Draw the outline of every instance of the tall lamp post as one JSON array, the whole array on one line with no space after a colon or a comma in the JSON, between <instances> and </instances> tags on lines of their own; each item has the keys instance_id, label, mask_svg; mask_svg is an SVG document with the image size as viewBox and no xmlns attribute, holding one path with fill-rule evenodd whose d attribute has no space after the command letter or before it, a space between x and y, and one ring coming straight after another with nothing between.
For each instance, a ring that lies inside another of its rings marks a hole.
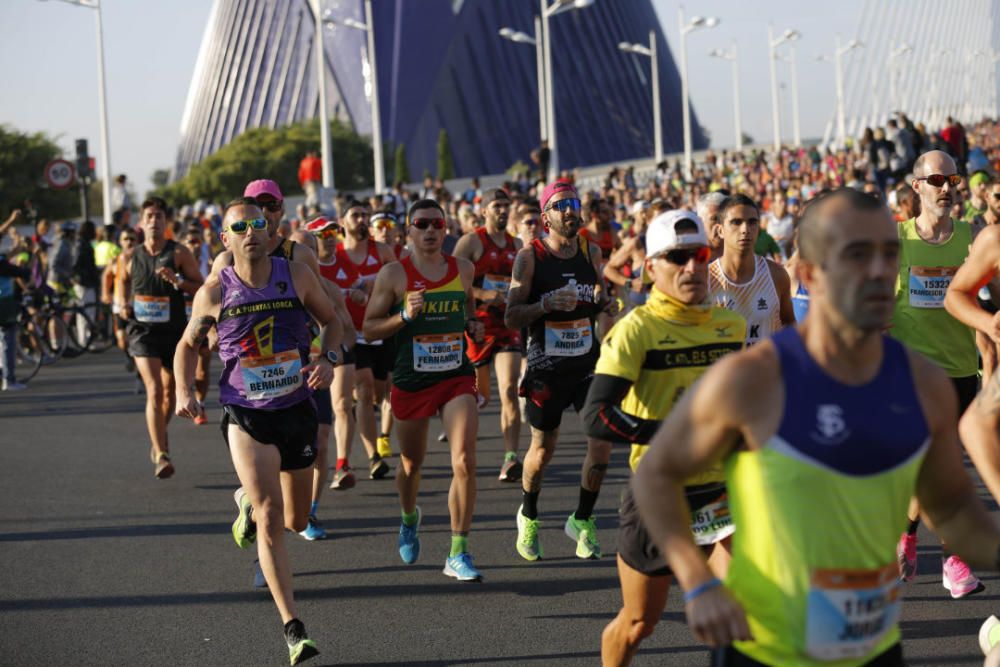
<instances>
[{"instance_id":1,"label":"tall lamp post","mask_svg":"<svg viewBox=\"0 0 1000 667\"><path fill-rule=\"evenodd\" d=\"M547 139L550 152L549 171L548 178L549 182L555 179L559 172L559 163L554 106L554 83L552 75L552 65L550 19L557 14L564 11L584 8L592 4L595 0L553 0L550 5L548 0L540 0L544 68L544 77L546 84L546 118L548 127Z\"/></svg>"},{"instance_id":2,"label":"tall lamp post","mask_svg":"<svg viewBox=\"0 0 1000 667\"><path fill-rule=\"evenodd\" d=\"M797 83L797 74L796 51L794 47L790 47L788 56L782 56L779 54L775 54L775 58L788 63L790 70L792 105L793 142L796 147L801 147L800 121L799 106L799 99Z\"/></svg>"},{"instance_id":3,"label":"tall lamp post","mask_svg":"<svg viewBox=\"0 0 1000 667\"><path fill-rule=\"evenodd\" d=\"M659 85L658 62L656 43L656 35L654 30L649 31L649 47L636 43L620 42L617 47L623 51L648 57L651 61L651 85L653 108L654 138L654 149L655 161L658 165L662 161L664 153L663 148L660 92Z\"/></svg>"},{"instance_id":4,"label":"tall lamp post","mask_svg":"<svg viewBox=\"0 0 1000 667\"><path fill-rule=\"evenodd\" d=\"M498 32L501 37L516 43L535 45L536 55L536 69L539 107L540 141L546 141L548 132L546 113L546 84L544 68L544 59L542 39L542 19L536 16L534 20L534 37L520 31L516 31L508 27L501 28Z\"/></svg>"},{"instance_id":5,"label":"tall lamp post","mask_svg":"<svg viewBox=\"0 0 1000 667\"><path fill-rule=\"evenodd\" d=\"M314 17L314 43L315 65L318 89L321 141L322 185L325 192L332 192L334 187L332 145L326 87L325 49L323 34L323 26L326 21L321 11L321 0L310 0L310 4Z\"/></svg>"},{"instance_id":6,"label":"tall lamp post","mask_svg":"<svg viewBox=\"0 0 1000 667\"><path fill-rule=\"evenodd\" d=\"M688 23L685 19L683 7L679 7L678 12L680 39L681 80L682 94L682 107L685 171L686 178L690 179L692 174L692 142L690 122L689 99L689 86L687 70L686 42L687 34L700 28L711 28L717 26L721 21L716 17L708 17L694 16Z\"/></svg>"},{"instance_id":7,"label":"tall lamp post","mask_svg":"<svg viewBox=\"0 0 1000 667\"><path fill-rule=\"evenodd\" d=\"M111 199L111 173L109 135L108 127L105 74L103 36L101 6L99 0L62 0L70 4L95 10L97 42L100 132L102 155L102 184L103 218L105 226L113 224L112 220Z\"/></svg>"},{"instance_id":8,"label":"tall lamp post","mask_svg":"<svg viewBox=\"0 0 1000 667\"><path fill-rule=\"evenodd\" d=\"M898 91L899 68L895 63L899 58L913 50L909 44L904 42L897 47L890 46L890 52L888 58L890 85L890 96L893 109L897 111L900 110L900 105Z\"/></svg>"},{"instance_id":9,"label":"tall lamp post","mask_svg":"<svg viewBox=\"0 0 1000 667\"><path fill-rule=\"evenodd\" d=\"M843 56L852 50L864 47L858 39L852 39L845 45L840 45L840 36L836 35L834 58L837 110L837 142L840 147L844 147L846 143L846 128L844 90L842 60ZM819 56L817 60L830 61L825 56Z\"/></svg>"},{"instance_id":10,"label":"tall lamp post","mask_svg":"<svg viewBox=\"0 0 1000 667\"><path fill-rule=\"evenodd\" d=\"M771 84L773 133L773 145L776 153L780 151L781 144L780 131L780 113L776 66L776 48L786 42L799 39L800 33L793 29L786 29L779 37L775 38L773 32L773 26L768 25L769 60Z\"/></svg>"},{"instance_id":11,"label":"tall lamp post","mask_svg":"<svg viewBox=\"0 0 1000 667\"><path fill-rule=\"evenodd\" d=\"M732 66L733 101L734 105L735 151L742 152L743 148L742 129L741 122L738 48L737 44L734 40L730 51L715 49L709 52L709 56L723 59L731 62Z\"/></svg>"},{"instance_id":12,"label":"tall lamp post","mask_svg":"<svg viewBox=\"0 0 1000 667\"><path fill-rule=\"evenodd\" d=\"M371 113L373 154L374 158L375 186L376 195L385 192L385 177L379 99L378 74L376 62L376 53L374 37L374 24L371 0L365 0L365 23L350 18L339 20L334 20L329 11L324 15L324 23L332 26L337 25L364 31L367 37L367 54L372 78Z\"/></svg>"}]
</instances>

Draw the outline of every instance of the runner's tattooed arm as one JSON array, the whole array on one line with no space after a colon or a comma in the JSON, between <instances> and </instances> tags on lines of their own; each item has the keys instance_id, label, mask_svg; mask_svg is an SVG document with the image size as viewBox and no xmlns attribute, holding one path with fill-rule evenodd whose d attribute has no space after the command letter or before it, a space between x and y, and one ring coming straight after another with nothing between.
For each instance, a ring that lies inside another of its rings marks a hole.
<instances>
[{"instance_id":1,"label":"runner's tattooed arm","mask_svg":"<svg viewBox=\"0 0 1000 667\"><path fill-rule=\"evenodd\" d=\"M533 249L529 246L518 251L512 270L512 278L507 300L507 306L504 317L505 324L508 328L518 330L523 328L542 317L548 312L544 307L542 301L529 304L527 300L530 294L534 268L534 260Z\"/></svg>"},{"instance_id":2,"label":"runner's tattooed arm","mask_svg":"<svg viewBox=\"0 0 1000 667\"><path fill-rule=\"evenodd\" d=\"M195 295L192 305L192 316L176 348L173 369L176 380L176 414L181 417L193 418L203 413L203 408L196 399L194 389L194 382L199 350L208 333L217 322L220 314L222 297L218 276L213 274Z\"/></svg>"}]
</instances>

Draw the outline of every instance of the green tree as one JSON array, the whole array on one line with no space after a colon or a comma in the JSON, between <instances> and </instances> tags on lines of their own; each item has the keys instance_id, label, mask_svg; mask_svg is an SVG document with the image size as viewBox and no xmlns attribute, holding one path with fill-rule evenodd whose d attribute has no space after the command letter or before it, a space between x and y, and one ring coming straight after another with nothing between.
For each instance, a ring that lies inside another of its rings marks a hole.
<instances>
[{"instance_id":1,"label":"green tree","mask_svg":"<svg viewBox=\"0 0 1000 667\"><path fill-rule=\"evenodd\" d=\"M452 153L447 132L443 127L440 131L437 146L437 177L442 180L446 180L455 178L455 173Z\"/></svg>"},{"instance_id":2,"label":"green tree","mask_svg":"<svg viewBox=\"0 0 1000 667\"><path fill-rule=\"evenodd\" d=\"M0 125L0 219L5 219L13 209L22 207L25 199L31 199L41 216L56 219L79 216L79 191L76 187L60 190L49 188L44 177L44 167L51 160L62 156L63 151L50 136L41 132L30 134L19 131L7 125Z\"/></svg>"},{"instance_id":3,"label":"green tree","mask_svg":"<svg viewBox=\"0 0 1000 667\"><path fill-rule=\"evenodd\" d=\"M155 188L161 188L167 185L170 179L170 173L169 169L156 169L150 177L152 183Z\"/></svg>"},{"instance_id":4,"label":"green tree","mask_svg":"<svg viewBox=\"0 0 1000 667\"><path fill-rule=\"evenodd\" d=\"M394 180L398 182L410 183L410 174L406 156L405 145L401 143L396 148L394 158Z\"/></svg>"}]
</instances>

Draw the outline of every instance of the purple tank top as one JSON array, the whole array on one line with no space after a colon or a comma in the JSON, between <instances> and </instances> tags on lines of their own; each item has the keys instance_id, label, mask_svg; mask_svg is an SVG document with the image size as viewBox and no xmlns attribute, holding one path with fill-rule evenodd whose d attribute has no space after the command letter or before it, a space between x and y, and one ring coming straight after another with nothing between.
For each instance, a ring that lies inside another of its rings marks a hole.
<instances>
[{"instance_id":1,"label":"purple tank top","mask_svg":"<svg viewBox=\"0 0 1000 667\"><path fill-rule=\"evenodd\" d=\"M239 279L231 265L220 272L222 307L217 327L219 338L219 353L224 365L220 380L220 402L224 405L235 405L257 409L276 410L294 405L312 396L301 368L308 364L310 341L307 325L308 316L294 289L287 260L271 257L271 275L266 286L259 289L252 288Z\"/></svg>"}]
</instances>

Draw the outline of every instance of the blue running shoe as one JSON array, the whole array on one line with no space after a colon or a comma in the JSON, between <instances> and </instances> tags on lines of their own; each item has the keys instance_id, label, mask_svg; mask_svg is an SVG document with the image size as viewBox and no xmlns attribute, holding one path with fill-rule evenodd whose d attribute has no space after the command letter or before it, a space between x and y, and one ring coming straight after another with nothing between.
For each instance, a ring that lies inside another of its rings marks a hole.
<instances>
[{"instance_id":1,"label":"blue running shoe","mask_svg":"<svg viewBox=\"0 0 1000 667\"><path fill-rule=\"evenodd\" d=\"M463 552L455 556L448 557L443 572L447 576L455 578L461 581L482 581L482 576L478 570L474 567L470 553Z\"/></svg>"},{"instance_id":2,"label":"blue running shoe","mask_svg":"<svg viewBox=\"0 0 1000 667\"><path fill-rule=\"evenodd\" d=\"M267 588L267 583L258 560L254 560L254 574L253 587L258 589Z\"/></svg>"},{"instance_id":3,"label":"blue running shoe","mask_svg":"<svg viewBox=\"0 0 1000 667\"><path fill-rule=\"evenodd\" d=\"M309 541L324 540L327 538L327 534L324 528L320 525L316 516L314 515L309 515L306 529L299 533L302 537Z\"/></svg>"},{"instance_id":4,"label":"blue running shoe","mask_svg":"<svg viewBox=\"0 0 1000 667\"><path fill-rule=\"evenodd\" d=\"M419 556L420 548L420 544L418 534L418 530L422 517L421 511L418 505L416 509L417 517L417 522L412 526L408 526L401 522L398 541L399 554L402 560L406 564L412 564L416 562Z\"/></svg>"}]
</instances>

